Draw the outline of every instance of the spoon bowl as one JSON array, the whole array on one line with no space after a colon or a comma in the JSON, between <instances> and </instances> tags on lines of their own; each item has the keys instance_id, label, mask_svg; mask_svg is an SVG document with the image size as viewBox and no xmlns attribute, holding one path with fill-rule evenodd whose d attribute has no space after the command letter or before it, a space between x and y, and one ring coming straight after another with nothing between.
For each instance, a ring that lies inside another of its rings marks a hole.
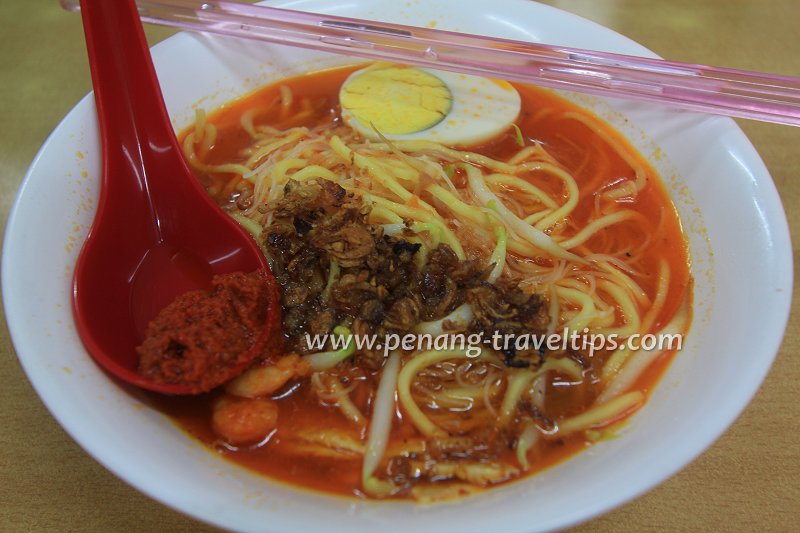
<instances>
[{"instance_id":1,"label":"spoon bowl","mask_svg":"<svg viewBox=\"0 0 800 533\"><path fill-rule=\"evenodd\" d=\"M193 176L182 154L171 126L134 0L82 0L81 7L101 136L103 162L100 194L96 216L75 268L73 292L73 309L78 332L90 355L111 375L139 387L173 395L197 392L187 385L156 383L137 373L137 345L141 344L147 324L177 296L193 289L210 289L213 275L235 272L265 270L270 300L264 327L239 366L220 376L220 383L240 373L262 351L277 323L279 294L265 258L252 238L214 202Z\"/></svg>"}]
</instances>

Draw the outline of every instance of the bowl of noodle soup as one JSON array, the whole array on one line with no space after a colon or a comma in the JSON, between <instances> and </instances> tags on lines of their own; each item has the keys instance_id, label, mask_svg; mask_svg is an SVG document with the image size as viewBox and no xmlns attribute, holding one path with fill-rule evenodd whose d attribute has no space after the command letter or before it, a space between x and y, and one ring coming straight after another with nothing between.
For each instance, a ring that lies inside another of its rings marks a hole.
<instances>
[{"instance_id":1,"label":"bowl of noodle soup","mask_svg":"<svg viewBox=\"0 0 800 533\"><path fill-rule=\"evenodd\" d=\"M737 416L760 384L780 343L788 312L792 270L788 233L782 207L763 163L733 121L633 103L516 86L522 109L514 125L490 141L464 146L354 131L336 111L341 83L366 65L353 58L202 35L180 34L152 50L168 108L191 166L206 189L262 242L284 291L285 354L265 365L291 373L274 391L253 393L248 377L197 402L155 399L120 386L94 367L77 337L69 310L71 269L94 214L100 165L92 95L81 101L53 134L30 169L10 222L3 262L4 297L14 341L27 374L56 419L98 461L143 492L199 519L237 530L315 528L332 530L459 529L547 530L565 526L606 511L659 483L701 453ZM475 4L360 2L335 7L308 1L284 4L291 8L506 37L651 56L651 52L604 28L560 11L526 2ZM378 336L431 333L550 335L563 330L624 338L648 333L683 335L681 349L602 350L595 356L565 347L468 350L458 346L386 350L304 349L304 333L314 331ZM278 404L280 424L264 443L221 427L213 413L252 402ZM754 349L749 342L753 333L762 340Z\"/></svg>"}]
</instances>

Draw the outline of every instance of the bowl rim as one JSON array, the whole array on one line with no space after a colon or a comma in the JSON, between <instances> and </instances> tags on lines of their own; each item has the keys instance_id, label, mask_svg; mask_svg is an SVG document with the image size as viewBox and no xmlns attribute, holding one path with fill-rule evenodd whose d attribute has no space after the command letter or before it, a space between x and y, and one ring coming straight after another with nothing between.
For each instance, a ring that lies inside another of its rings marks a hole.
<instances>
[{"instance_id":1,"label":"bowl rim","mask_svg":"<svg viewBox=\"0 0 800 533\"><path fill-rule=\"evenodd\" d=\"M705 451L733 422L751 401L769 370L781 344L789 316L793 278L793 260L787 220L776 188L765 165L738 125L732 119L720 119L726 121L726 128L745 139L754 154L749 162L759 176L763 176L761 185L765 203L769 204L770 225L777 240L777 262L787 267L782 270L785 279L779 280L787 289L783 298L782 307L773 311L783 319L777 322L762 353L772 354L761 361L760 372L751 375L738 391L739 401L726 405L717 417L695 435L695 446L685 449L678 459L671 462L671 466L662 468L646 482L617 493L612 502L584 507L579 515L557 523L552 527L561 528L583 522L635 498L672 476ZM23 318L15 315L10 305L10 285L14 279L9 251L14 237L19 232L18 213L26 195L41 159L52 147L68 119L81 107L92 104L94 95L90 92L77 103L45 140L26 173L9 214L3 246L2 271L3 299L9 331L23 369L48 410L73 439L88 453L110 471L137 489L162 503L203 521L223 527L227 524L217 522L208 516L194 513L178 506L170 497L168 490L148 484L119 465L114 455L97 442L93 442L70 425L64 423L65 415L58 400L47 387L47 383L37 378L28 356L24 356L26 343L19 322ZM565 14L583 24L588 23L611 34L653 57L657 56L634 41L594 22L550 6L536 4L537 8ZM186 34L180 33L153 46L154 55L172 46ZM285 7L300 8L305 4L322 5L316 0L284 2ZM531 2L524 0L503 0L507 5L530 6Z\"/></svg>"}]
</instances>

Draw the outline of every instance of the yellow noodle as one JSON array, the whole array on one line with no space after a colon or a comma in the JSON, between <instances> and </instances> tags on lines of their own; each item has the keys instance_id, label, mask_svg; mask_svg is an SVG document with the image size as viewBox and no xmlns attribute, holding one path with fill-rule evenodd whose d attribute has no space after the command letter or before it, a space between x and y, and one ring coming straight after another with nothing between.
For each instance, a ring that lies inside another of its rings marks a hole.
<instances>
[{"instance_id":1,"label":"yellow noodle","mask_svg":"<svg viewBox=\"0 0 800 533\"><path fill-rule=\"evenodd\" d=\"M256 108L252 108L242 114L240 118L240 123L244 131L245 131L254 139L258 137L258 134L254 126L254 117L257 110Z\"/></svg>"},{"instance_id":2,"label":"yellow noodle","mask_svg":"<svg viewBox=\"0 0 800 533\"><path fill-rule=\"evenodd\" d=\"M266 164L259 168L258 174L248 178L255 182L255 196L258 201L254 203L252 210L256 209L258 205L263 203L277 196L279 188L278 185L287 182L286 176L289 170L303 168L308 162L303 159L298 159L288 158L273 164L267 165Z\"/></svg>"},{"instance_id":3,"label":"yellow noodle","mask_svg":"<svg viewBox=\"0 0 800 533\"><path fill-rule=\"evenodd\" d=\"M517 189L522 192L528 193L550 209L556 209L559 205L543 191L534 185L527 181L518 177L512 175L496 173L485 176L485 181L490 185L502 185Z\"/></svg>"},{"instance_id":4,"label":"yellow noodle","mask_svg":"<svg viewBox=\"0 0 800 533\"><path fill-rule=\"evenodd\" d=\"M537 228L544 230L550 227L562 219L570 215L579 202L579 191L576 183L570 174L555 166L548 164L546 167L550 173L555 175L563 181L567 192L567 200L565 204L535 224ZM543 168L546 165L542 164Z\"/></svg>"},{"instance_id":5,"label":"yellow noodle","mask_svg":"<svg viewBox=\"0 0 800 533\"><path fill-rule=\"evenodd\" d=\"M291 175L291 179L301 181L312 178L322 178L334 182L338 181L339 176L330 170L318 165L309 165Z\"/></svg>"},{"instance_id":6,"label":"yellow noodle","mask_svg":"<svg viewBox=\"0 0 800 533\"><path fill-rule=\"evenodd\" d=\"M465 203L458 198L451 192L438 185L434 184L427 187L426 191L446 205L461 220L467 220L476 224L484 228L489 228L489 220L486 214L482 211L477 209L473 206Z\"/></svg>"},{"instance_id":7,"label":"yellow noodle","mask_svg":"<svg viewBox=\"0 0 800 533\"><path fill-rule=\"evenodd\" d=\"M414 168L405 162L398 160L384 159L377 162L388 170L392 175L398 179L415 183L419 182L419 172Z\"/></svg>"},{"instance_id":8,"label":"yellow noodle","mask_svg":"<svg viewBox=\"0 0 800 533\"><path fill-rule=\"evenodd\" d=\"M204 108L195 108L195 123L194 127L195 143L201 143L205 134L207 121L206 120L207 117Z\"/></svg>"},{"instance_id":9,"label":"yellow noodle","mask_svg":"<svg viewBox=\"0 0 800 533\"><path fill-rule=\"evenodd\" d=\"M637 212L630 210L622 210L602 217L591 222L575 235L568 239L559 242L558 244L565 249L571 249L585 242L592 237L595 233L608 226L634 218L641 217Z\"/></svg>"},{"instance_id":10,"label":"yellow noodle","mask_svg":"<svg viewBox=\"0 0 800 533\"><path fill-rule=\"evenodd\" d=\"M522 370L520 371L510 371L507 380L507 384L506 393L500 408L499 422L501 426L505 426L509 423L514 412L524 392L530 385L533 380L536 376L535 372L528 370Z\"/></svg>"},{"instance_id":11,"label":"yellow noodle","mask_svg":"<svg viewBox=\"0 0 800 533\"><path fill-rule=\"evenodd\" d=\"M616 334L621 337L627 337L640 331L641 321L640 315L637 307L626 291L619 286L606 280L602 280L598 283L598 287L602 289L607 293L612 296L621 310L626 322L624 327L610 328L601 328L597 330L598 333L607 335Z\"/></svg>"},{"instance_id":12,"label":"yellow noodle","mask_svg":"<svg viewBox=\"0 0 800 533\"><path fill-rule=\"evenodd\" d=\"M524 426L517 440L516 448L517 459L524 472L529 469L528 455L529 451L534 447L539 440L541 432L538 429L534 423L527 422Z\"/></svg>"},{"instance_id":13,"label":"yellow noodle","mask_svg":"<svg viewBox=\"0 0 800 533\"><path fill-rule=\"evenodd\" d=\"M424 209L399 204L371 194L363 194L364 200L377 205L395 213L403 218L413 220L435 224L442 235L442 240L448 244L453 250L459 259L463 260L467 258L460 242L452 231L448 228L443 220L436 214Z\"/></svg>"},{"instance_id":14,"label":"yellow noodle","mask_svg":"<svg viewBox=\"0 0 800 533\"><path fill-rule=\"evenodd\" d=\"M601 377L603 381L608 382L618 373L631 354L631 349L626 346L623 346L614 351L610 357L608 358L603 367L601 373Z\"/></svg>"},{"instance_id":15,"label":"yellow noodle","mask_svg":"<svg viewBox=\"0 0 800 533\"><path fill-rule=\"evenodd\" d=\"M197 170L208 173L222 173L244 175L249 174L252 170L242 165L233 163L217 165L206 165L200 161L193 147L194 142L194 138L193 134L188 134L184 140L183 147L183 151L186 158L191 167Z\"/></svg>"},{"instance_id":16,"label":"yellow noodle","mask_svg":"<svg viewBox=\"0 0 800 533\"><path fill-rule=\"evenodd\" d=\"M560 308L559 301L555 285L550 285L548 289L550 303L549 301L548 312L550 320L547 329L547 334L549 335L553 334L558 326L558 320Z\"/></svg>"},{"instance_id":17,"label":"yellow noodle","mask_svg":"<svg viewBox=\"0 0 800 533\"><path fill-rule=\"evenodd\" d=\"M641 331L649 332L661 311L666 300L670 282L670 269L667 261L661 258L659 262L659 270L656 294L651 307L650 307L642 320Z\"/></svg>"},{"instance_id":18,"label":"yellow noodle","mask_svg":"<svg viewBox=\"0 0 800 533\"><path fill-rule=\"evenodd\" d=\"M510 158L506 162L511 165L516 165L522 162L532 155L533 155L536 150L536 145L532 145L525 147L520 150Z\"/></svg>"},{"instance_id":19,"label":"yellow noodle","mask_svg":"<svg viewBox=\"0 0 800 533\"><path fill-rule=\"evenodd\" d=\"M391 211L381 206L373 206L369 215L369 221L372 223L377 223L403 224L403 218Z\"/></svg>"},{"instance_id":20,"label":"yellow noodle","mask_svg":"<svg viewBox=\"0 0 800 533\"><path fill-rule=\"evenodd\" d=\"M207 122L205 129L202 142L200 144L200 152L204 157L208 152L212 148L216 142L218 132L216 126Z\"/></svg>"},{"instance_id":21,"label":"yellow noodle","mask_svg":"<svg viewBox=\"0 0 800 533\"><path fill-rule=\"evenodd\" d=\"M577 315L566 323L566 327L574 331L581 331L591 323L595 318L597 314L597 310L593 299L588 295L581 291L566 287L556 286L555 291L559 298L576 304L581 308Z\"/></svg>"},{"instance_id":22,"label":"yellow noodle","mask_svg":"<svg viewBox=\"0 0 800 533\"><path fill-rule=\"evenodd\" d=\"M476 358L470 358L465 350L447 350L445 351L427 351L415 355L404 365L400 371L397 384L397 394L400 402L411 421L422 434L430 438L440 438L448 436L448 432L438 426L425 415L413 399L411 392L411 384L413 380L420 371L427 367L440 362L452 359L493 360L483 353Z\"/></svg>"},{"instance_id":23,"label":"yellow noodle","mask_svg":"<svg viewBox=\"0 0 800 533\"><path fill-rule=\"evenodd\" d=\"M596 402L606 402L622 393L632 386L644 370L660 356L671 351L668 347L656 347L650 350L639 349L628 357L621 369L616 373L598 398ZM689 305L689 296L687 292L678 311L667 325L658 332L658 336L663 340L670 336L681 336L688 326L690 316Z\"/></svg>"},{"instance_id":24,"label":"yellow noodle","mask_svg":"<svg viewBox=\"0 0 800 533\"><path fill-rule=\"evenodd\" d=\"M500 424L504 426L508 424L522 397L529 389L533 381L540 376L553 371L568 375L573 378L580 380L583 376L581 367L573 360L565 357L557 359L550 358L544 363L540 369L534 372L529 370L509 371L510 375L508 381L504 398L500 408L499 419Z\"/></svg>"},{"instance_id":25,"label":"yellow noodle","mask_svg":"<svg viewBox=\"0 0 800 533\"><path fill-rule=\"evenodd\" d=\"M286 136L284 138L276 140L262 147L252 155L250 157L244 165L250 168L253 168L263 159L280 148L297 141L307 133L300 129L295 129Z\"/></svg>"},{"instance_id":26,"label":"yellow noodle","mask_svg":"<svg viewBox=\"0 0 800 533\"><path fill-rule=\"evenodd\" d=\"M355 153L353 157L353 160L356 167L364 170L383 187L397 196L404 202L409 201L414 195L401 185L391 176L386 171L376 158Z\"/></svg>"},{"instance_id":27,"label":"yellow noodle","mask_svg":"<svg viewBox=\"0 0 800 533\"><path fill-rule=\"evenodd\" d=\"M280 115L281 119L285 119L288 115L290 109L291 109L293 101L293 94L291 89L288 86L282 85L279 87L280 95L280 105L281 103Z\"/></svg>"},{"instance_id":28,"label":"yellow noodle","mask_svg":"<svg viewBox=\"0 0 800 533\"><path fill-rule=\"evenodd\" d=\"M589 116L576 112L566 112L562 116L567 119L575 120L583 124L590 129L596 135L605 141L634 171L636 177L634 182L630 182L633 190L631 192L635 195L645 187L647 183L647 175L645 169L631 153L622 146L620 142L607 132L607 128L600 125ZM609 198L618 198L625 195L614 193L605 193Z\"/></svg>"},{"instance_id":29,"label":"yellow noodle","mask_svg":"<svg viewBox=\"0 0 800 533\"><path fill-rule=\"evenodd\" d=\"M352 164L352 150L343 142L339 136L335 135L330 138L329 144L335 153L341 158L343 162L348 164Z\"/></svg>"},{"instance_id":30,"label":"yellow noodle","mask_svg":"<svg viewBox=\"0 0 800 533\"><path fill-rule=\"evenodd\" d=\"M486 207L490 207L489 202L495 202L492 207L508 227L518 233L534 246L543 250L558 258L569 259L584 263L582 259L562 248L546 234L526 224L509 210L488 188L483 180L480 170L470 165L465 165L469 183L471 189L476 196Z\"/></svg>"},{"instance_id":31,"label":"yellow noodle","mask_svg":"<svg viewBox=\"0 0 800 533\"><path fill-rule=\"evenodd\" d=\"M528 223L533 225L540 220L552 213L552 210L545 209L531 214L524 218L524 222Z\"/></svg>"},{"instance_id":32,"label":"yellow noodle","mask_svg":"<svg viewBox=\"0 0 800 533\"><path fill-rule=\"evenodd\" d=\"M624 272L618 268L616 264L613 265L607 261L603 260L594 263L600 268L612 276L618 283L626 288L636 299L640 306L648 306L650 302L649 298L644 290L629 276Z\"/></svg>"},{"instance_id":33,"label":"yellow noodle","mask_svg":"<svg viewBox=\"0 0 800 533\"><path fill-rule=\"evenodd\" d=\"M644 401L644 394L639 391L632 391L602 404L598 404L586 411L578 415L558 422L555 436L562 437L578 431L582 431L608 424L629 411L640 406Z\"/></svg>"}]
</instances>

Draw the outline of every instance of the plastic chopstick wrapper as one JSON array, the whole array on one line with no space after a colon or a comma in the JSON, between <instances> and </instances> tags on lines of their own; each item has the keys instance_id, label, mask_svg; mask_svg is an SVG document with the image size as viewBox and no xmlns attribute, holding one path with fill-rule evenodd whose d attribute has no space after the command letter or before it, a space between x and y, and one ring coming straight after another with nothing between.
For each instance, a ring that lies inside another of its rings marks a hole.
<instances>
[{"instance_id":1,"label":"plastic chopstick wrapper","mask_svg":"<svg viewBox=\"0 0 800 533\"><path fill-rule=\"evenodd\" d=\"M143 21L194 31L215 33L378 60L390 61L606 96L622 97L666 104L701 112L800 126L800 78L691 64L488 37L261 6L229 1L159 0L137 0L140 15ZM74 11L79 9L77 0L60 0L63 8Z\"/></svg>"}]
</instances>

